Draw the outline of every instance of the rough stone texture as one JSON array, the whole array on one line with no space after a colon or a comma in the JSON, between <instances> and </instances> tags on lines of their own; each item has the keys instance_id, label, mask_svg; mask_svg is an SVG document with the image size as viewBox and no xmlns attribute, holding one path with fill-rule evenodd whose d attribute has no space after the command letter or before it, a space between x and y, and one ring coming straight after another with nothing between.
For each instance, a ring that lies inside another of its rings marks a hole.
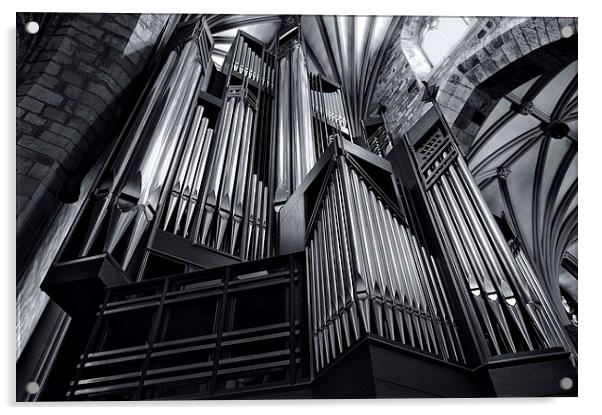
<instances>
[{"instance_id":1,"label":"rough stone texture","mask_svg":"<svg viewBox=\"0 0 602 415\"><path fill-rule=\"evenodd\" d=\"M431 70L431 64L423 52L420 45L423 33L435 18L427 16L407 16L401 29L400 38L401 36L401 48L410 65L415 76L420 79L426 78Z\"/></svg>"},{"instance_id":2,"label":"rough stone texture","mask_svg":"<svg viewBox=\"0 0 602 415\"><path fill-rule=\"evenodd\" d=\"M35 49L30 51L20 73L17 88L17 261L18 273L43 231L59 207L61 189L68 178L80 180L104 146L115 138L125 104L131 100L136 78L143 68L168 17L164 15L114 14L60 14L45 30Z\"/></svg>"},{"instance_id":3,"label":"rough stone texture","mask_svg":"<svg viewBox=\"0 0 602 415\"><path fill-rule=\"evenodd\" d=\"M422 94L422 86L413 69L409 62L402 45L405 40L400 36L396 36L383 61L381 70L376 84L371 111L371 116L376 116L380 103L386 107L385 116L394 138L400 137L405 130L407 123L407 108L413 108L419 106Z\"/></svg>"},{"instance_id":4,"label":"rough stone texture","mask_svg":"<svg viewBox=\"0 0 602 415\"><path fill-rule=\"evenodd\" d=\"M576 37L578 31L577 18L554 18L550 17L514 18L491 17L481 19L471 27L456 49L428 75L414 69L420 62L412 64L407 59L413 59L410 43L412 27L415 32L416 44L423 26L411 19L406 20L399 35L387 53L377 81L370 113L375 116L379 105L387 106L386 118L396 141L426 112L430 104L421 102L424 88L418 78L437 84L440 88L437 98L446 119L452 127L464 150L469 147L481 126L501 96L538 74L577 58ZM569 26L575 34L570 39L561 38L561 28Z\"/></svg>"}]
</instances>

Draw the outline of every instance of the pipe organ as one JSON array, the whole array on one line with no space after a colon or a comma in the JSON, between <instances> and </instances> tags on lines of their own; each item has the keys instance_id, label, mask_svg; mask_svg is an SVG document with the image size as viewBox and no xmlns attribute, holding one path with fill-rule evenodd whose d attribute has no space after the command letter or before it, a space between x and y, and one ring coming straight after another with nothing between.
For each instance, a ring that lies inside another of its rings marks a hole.
<instances>
[{"instance_id":1,"label":"pipe organ","mask_svg":"<svg viewBox=\"0 0 602 415\"><path fill-rule=\"evenodd\" d=\"M322 76L315 74L310 74L311 90L311 105L313 117L313 127L316 153L318 157L323 153L336 135L338 135L350 140L350 136L348 124L344 108L344 102L341 89L335 84L326 80Z\"/></svg>"},{"instance_id":2,"label":"pipe organ","mask_svg":"<svg viewBox=\"0 0 602 415\"><path fill-rule=\"evenodd\" d=\"M276 139L276 179L274 199L276 203L284 203L299 185L305 176L316 162L316 152L312 124L310 84L303 41L299 25L291 28L283 29L277 40L278 47L277 62L278 71L276 91L277 95L277 103L276 120L277 126Z\"/></svg>"},{"instance_id":3,"label":"pipe organ","mask_svg":"<svg viewBox=\"0 0 602 415\"><path fill-rule=\"evenodd\" d=\"M465 362L454 318L446 294L441 285L441 272L435 259L408 226L398 206L383 189L342 146L341 153L332 163L320 185L320 191L309 220L306 243L307 274L311 289L312 324L317 371L321 369L341 354L365 333L372 333L453 362Z\"/></svg>"},{"instance_id":4,"label":"pipe organ","mask_svg":"<svg viewBox=\"0 0 602 415\"><path fill-rule=\"evenodd\" d=\"M102 304L112 307L100 288L131 284L133 294L124 301L138 301L136 292L154 283L163 294L145 295L149 305L159 295L166 308L181 289L171 285L187 281L186 273L195 276L186 290L212 295L211 315L195 316L207 327L219 327L206 344L231 346L219 330L244 339L245 327L237 328L228 319L251 324L272 301L269 285L279 283L289 303L277 304L287 330L268 324L250 331L272 364L286 367L286 380L273 374L262 354L255 356L251 346L243 355L256 363L241 370L235 352L214 351L221 363L201 362L209 371L205 393L277 378L280 386L301 383L292 373L302 373L310 383L366 339L377 339L404 354L419 355L445 367L471 369L523 353L571 352L576 363L576 352L523 252L512 253L499 231L450 133L433 109L405 137L393 138L382 117L361 121L363 136L351 136L350 125L361 125L347 116L345 90L322 74L309 73L299 20L286 23L269 45L239 30L219 70L211 59L213 39L204 17L181 22L103 169L92 196L85 203L42 287L72 318L94 318L105 314ZM262 287L257 297L237 295L237 285ZM169 342L158 348L179 357L180 349ZM270 336L281 336L278 351L270 351ZM142 365L143 370L160 377L163 370ZM136 396L144 396L145 379L139 381ZM198 375L173 364L191 379ZM146 333L138 333L137 344L145 344ZM151 319L142 311L130 318ZM220 292L208 289L219 279ZM221 382L230 372L238 377ZM86 358L101 358L89 350ZM248 307L243 316L235 307ZM204 304L204 294L194 300ZM266 311L265 320L275 317Z\"/></svg>"},{"instance_id":5,"label":"pipe organ","mask_svg":"<svg viewBox=\"0 0 602 415\"><path fill-rule=\"evenodd\" d=\"M125 245L120 256L123 268L127 268L147 228L156 216L159 200L165 184L171 161L187 130L188 113L193 105L193 96L198 86L206 75L210 57L209 51L212 40L206 28L198 25L189 36L173 46L137 115L130 127L126 142L95 192L93 212L78 256L87 256L96 242L102 244L102 250L114 254L118 244ZM99 234L104 222L108 223L103 243Z\"/></svg>"},{"instance_id":6,"label":"pipe organ","mask_svg":"<svg viewBox=\"0 0 602 415\"><path fill-rule=\"evenodd\" d=\"M363 120L362 123L365 143L367 148L374 153L384 157L392 150L393 146L392 139L385 120L381 115L380 117Z\"/></svg>"},{"instance_id":7,"label":"pipe organ","mask_svg":"<svg viewBox=\"0 0 602 415\"><path fill-rule=\"evenodd\" d=\"M268 55L263 57L254 52L246 42L244 36L239 36L234 44L233 60L232 65L232 70L243 76L247 76L254 81L264 87L273 89L274 75L274 70L273 63L268 61Z\"/></svg>"},{"instance_id":8,"label":"pipe organ","mask_svg":"<svg viewBox=\"0 0 602 415\"><path fill-rule=\"evenodd\" d=\"M83 258L105 251L117 260L130 279L144 279L146 268L153 267L156 263L177 265L181 270L201 268L266 257L273 254L271 224L273 191L270 165L274 155L272 149L275 58L266 45L241 32L237 36L220 72L211 61L213 41L206 22L182 24L174 36L162 65L145 95L121 147L116 153L105 175L80 222L78 237L83 236L84 243L74 256L73 249L64 250L67 258ZM174 243L181 247L185 246L187 250L176 249Z\"/></svg>"},{"instance_id":9,"label":"pipe organ","mask_svg":"<svg viewBox=\"0 0 602 415\"><path fill-rule=\"evenodd\" d=\"M439 236L444 254L449 260L451 274L456 278L463 296L472 309L470 315L479 332L485 358L559 347L573 353L576 360L576 350L568 337L524 254L513 255L507 242L503 237L452 137L437 114L436 108L432 108L419 125L404 136L401 148L405 148L427 208L432 214L432 227Z\"/></svg>"}]
</instances>

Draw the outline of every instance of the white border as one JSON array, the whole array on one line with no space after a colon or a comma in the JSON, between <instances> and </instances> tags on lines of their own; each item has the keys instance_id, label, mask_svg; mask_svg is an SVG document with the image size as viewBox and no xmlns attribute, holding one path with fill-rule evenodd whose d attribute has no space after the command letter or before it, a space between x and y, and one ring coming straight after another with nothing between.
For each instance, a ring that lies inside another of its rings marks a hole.
<instances>
[{"instance_id":1,"label":"white border","mask_svg":"<svg viewBox=\"0 0 602 415\"><path fill-rule=\"evenodd\" d=\"M4 0L2 4L3 53L1 82L3 87L0 114L3 128L1 174L2 244L0 248L3 288L2 315L0 328L2 352L1 404L10 412L28 413L37 407L49 414L77 413L96 414L130 412L135 409L151 414L163 414L174 406L179 413L224 413L305 415L319 411L348 415L375 412L420 415L424 413L457 414L476 413L486 415L532 412L542 414L576 414L602 411L598 398L601 394L601 328L599 322L602 287L599 266L602 257L599 222L602 193L601 185L602 153L600 72L602 68L600 60L600 15L592 2L579 1L501 0L496 2L457 0L440 1L366 0L362 2L349 0L301 0L291 4L285 0L278 1L224 0L218 1L134 0L23 0L9 4ZM580 82L580 112L579 129L584 141L579 151L580 199L580 293L580 333L579 398L436 400L296 401L251 401L108 404L14 404L14 384L15 236L15 63L15 11L112 12L209 13L354 14L555 16L579 16Z\"/></svg>"}]
</instances>

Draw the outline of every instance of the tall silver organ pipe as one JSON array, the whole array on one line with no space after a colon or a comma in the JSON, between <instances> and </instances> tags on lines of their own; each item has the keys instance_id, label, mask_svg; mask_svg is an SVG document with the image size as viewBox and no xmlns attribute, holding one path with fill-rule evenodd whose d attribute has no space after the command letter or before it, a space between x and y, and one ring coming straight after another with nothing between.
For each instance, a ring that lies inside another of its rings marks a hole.
<instances>
[{"instance_id":1,"label":"tall silver organ pipe","mask_svg":"<svg viewBox=\"0 0 602 415\"><path fill-rule=\"evenodd\" d=\"M250 79L260 85L269 89L273 88L274 68L268 63L263 51L259 52L254 51L248 44L244 37L239 35L236 39L233 45L234 51L232 57L232 70Z\"/></svg>"},{"instance_id":2,"label":"tall silver organ pipe","mask_svg":"<svg viewBox=\"0 0 602 415\"><path fill-rule=\"evenodd\" d=\"M145 153L141 160L134 165L114 205L109 224L109 236L105 244L105 250L111 253L129 225L133 221L133 229L127 245L122 265L127 266L147 226L154 218L164 182L186 118L201 72L201 65L193 63L198 56L198 51L193 41L189 41L182 50L180 59L176 68L176 74L173 79L174 85L169 91L166 97L166 105L148 142ZM134 205L131 200L136 200Z\"/></svg>"},{"instance_id":3,"label":"tall silver organ pipe","mask_svg":"<svg viewBox=\"0 0 602 415\"><path fill-rule=\"evenodd\" d=\"M293 162L297 167L293 170L298 173L294 176L293 187L294 191L306 175L316 162L316 157L311 119L311 112L309 78L306 61L305 51L303 47L293 48L292 55L291 77L294 82L291 86L293 91L292 95L293 105L298 110L293 113L294 125L293 136L294 134L293 143L297 143L292 150L292 158Z\"/></svg>"},{"instance_id":4,"label":"tall silver organ pipe","mask_svg":"<svg viewBox=\"0 0 602 415\"><path fill-rule=\"evenodd\" d=\"M458 279L466 289L487 344L486 355L493 356L556 347L561 347L572 353L574 362L577 356L574 346L563 329L559 320L524 254L513 255L508 244L504 239L469 170L451 137L446 133L442 123L425 135L413 145L412 154L426 192L427 201L433 211L435 226L441 237Z\"/></svg>"},{"instance_id":5,"label":"tall silver organ pipe","mask_svg":"<svg viewBox=\"0 0 602 415\"><path fill-rule=\"evenodd\" d=\"M464 363L465 359L456 325L446 293L443 287L439 265L400 217L398 212L383 195L355 166L342 156L323 186L308 228L306 246L306 255L312 316L312 330L316 369L321 370L340 355L364 333L371 333L406 345L448 361Z\"/></svg>"},{"instance_id":6,"label":"tall silver organ pipe","mask_svg":"<svg viewBox=\"0 0 602 415\"><path fill-rule=\"evenodd\" d=\"M314 74L310 74L310 89L311 105L313 117L313 128L316 154L319 157L330 144L335 136L340 136L351 141L348 126L348 121L344 110L342 93L340 88L322 78L322 76Z\"/></svg>"},{"instance_id":7,"label":"tall silver organ pipe","mask_svg":"<svg viewBox=\"0 0 602 415\"><path fill-rule=\"evenodd\" d=\"M105 218L110 210L107 234L103 244L106 252L113 253L120 241L125 240L121 262L123 269L127 268L149 225L154 219L171 163L180 142L186 139L186 132L197 128L198 116L193 120L194 126L189 126L190 119L189 112L194 109L193 102L198 86L206 72L212 41L204 25L200 22L188 36L171 50L143 105L132 126L124 146L117 156L95 194L97 199L79 256L87 256L98 236Z\"/></svg>"},{"instance_id":8,"label":"tall silver organ pipe","mask_svg":"<svg viewBox=\"0 0 602 415\"><path fill-rule=\"evenodd\" d=\"M246 204L257 202L253 199L257 192L252 179L248 177L251 170L252 146L254 139L254 129L256 122L257 98L243 82L243 86L230 86L226 96L223 112L218 122L218 136L213 158L204 170L208 180L202 191L200 217L197 223L198 230L191 236L200 243L232 254L241 247L243 241L241 234ZM253 210L253 213L262 216L260 212ZM251 197L247 198L248 193Z\"/></svg>"},{"instance_id":9,"label":"tall silver organ pipe","mask_svg":"<svg viewBox=\"0 0 602 415\"><path fill-rule=\"evenodd\" d=\"M166 231L170 230L174 233L186 237L189 233L190 222L198 200L198 195L212 141L213 130L208 127L208 119L203 117L204 107L198 106L195 112L195 117L192 124L187 141L183 150L183 155L177 168L177 174L167 204L166 214L161 228ZM184 217L185 212L189 213Z\"/></svg>"},{"instance_id":10,"label":"tall silver organ pipe","mask_svg":"<svg viewBox=\"0 0 602 415\"><path fill-rule=\"evenodd\" d=\"M143 104L133 124L134 125L128 137L126 146L118 155L116 160L101 184L95 191L94 199L93 215L87 230L82 247L79 253L82 257L88 255L107 213L117 187L139 142L152 113L160 110L159 98L165 95L166 89L175 66L178 55L177 50L171 50L158 76L150 90L147 98Z\"/></svg>"},{"instance_id":11,"label":"tall silver organ pipe","mask_svg":"<svg viewBox=\"0 0 602 415\"><path fill-rule=\"evenodd\" d=\"M290 175L290 124L290 86L291 80L289 76L290 70L289 56L284 56L278 63L277 112L276 116L277 121L276 168L276 178L275 201L286 201L291 194Z\"/></svg>"},{"instance_id":12,"label":"tall silver organ pipe","mask_svg":"<svg viewBox=\"0 0 602 415\"><path fill-rule=\"evenodd\" d=\"M281 51L278 61L277 107L276 111L277 123L275 202L284 202L297 187L316 162L316 153L312 127L310 91L310 85L303 40L300 34L300 28L296 27L285 34L286 40L279 47Z\"/></svg>"}]
</instances>

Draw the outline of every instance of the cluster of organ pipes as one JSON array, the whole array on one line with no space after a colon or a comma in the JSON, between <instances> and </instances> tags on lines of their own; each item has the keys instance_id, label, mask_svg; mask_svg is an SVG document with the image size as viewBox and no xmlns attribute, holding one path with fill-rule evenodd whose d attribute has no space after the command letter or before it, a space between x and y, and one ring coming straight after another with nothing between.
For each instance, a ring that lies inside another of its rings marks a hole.
<instances>
[{"instance_id":1,"label":"cluster of organ pipes","mask_svg":"<svg viewBox=\"0 0 602 415\"><path fill-rule=\"evenodd\" d=\"M343 103L340 89L327 93L323 91L323 81L319 75L310 74L310 94L313 117L313 128L316 154L319 157L331 143L335 136L344 136L343 131L348 135L347 122L343 108Z\"/></svg>"},{"instance_id":2,"label":"cluster of organ pipes","mask_svg":"<svg viewBox=\"0 0 602 415\"><path fill-rule=\"evenodd\" d=\"M90 218L78 256L88 256L95 245L110 253L119 252L118 262L126 270L153 220L160 230L245 260L264 258L274 252L270 239L274 214L288 199L330 144L351 138L341 89L318 76L308 74L303 38L292 29L284 34L270 53L239 32L227 60L225 94L210 98L205 90L212 45L210 33L195 30L192 37L171 49L134 117L124 144L94 194ZM364 334L370 333L453 363L466 364L470 352L463 350L450 296L466 294L484 339L487 357L554 347L575 351L523 251L512 255L455 145L440 132L414 152L437 231L441 237L449 262L434 258L380 188L345 154L336 157L315 203L305 242L305 252L315 369L323 370ZM364 142L370 151L382 156L391 150L392 142L385 125L374 129ZM443 277L452 274L467 291L452 292L444 287Z\"/></svg>"},{"instance_id":3,"label":"cluster of organ pipes","mask_svg":"<svg viewBox=\"0 0 602 415\"><path fill-rule=\"evenodd\" d=\"M433 182L427 190L427 198L433 209L435 221L450 255L454 267L465 283L487 341L488 353L493 356L554 347L562 347L576 355L574 348L563 329L524 254L514 258L506 241L502 237L463 159L459 155ZM438 160L432 168L438 168Z\"/></svg>"},{"instance_id":4,"label":"cluster of organ pipes","mask_svg":"<svg viewBox=\"0 0 602 415\"><path fill-rule=\"evenodd\" d=\"M342 157L338 168L334 169L330 181L317 204L319 211L311 227L306 245L306 255L312 314L312 330L316 370L324 368L364 333L372 333L437 356L447 361L464 363L465 359L451 307L441 281L441 274L435 260L383 200Z\"/></svg>"},{"instance_id":5,"label":"cluster of organ pipes","mask_svg":"<svg viewBox=\"0 0 602 415\"><path fill-rule=\"evenodd\" d=\"M150 223L154 220L162 191L166 181L171 162L180 141L185 133L189 112L193 105L195 92L204 75L204 68L208 63L209 54L202 54L203 50L200 39L211 35L203 31L203 25L196 27L193 34L185 41L183 46L171 50L131 126L125 147L121 150L112 166L95 192L93 213L78 256L88 255L100 233L105 217L109 216L108 228L103 250L112 253L121 241L125 239L125 249L120 262L124 269L128 266Z\"/></svg>"},{"instance_id":6,"label":"cluster of organ pipes","mask_svg":"<svg viewBox=\"0 0 602 415\"><path fill-rule=\"evenodd\" d=\"M272 89L274 82L274 70L272 60L266 52L265 59L259 54L253 51L251 47L246 43L243 36L238 36L233 47L234 47L232 70L244 76L249 78L263 86Z\"/></svg>"},{"instance_id":7,"label":"cluster of organ pipes","mask_svg":"<svg viewBox=\"0 0 602 415\"><path fill-rule=\"evenodd\" d=\"M277 98L276 115L276 170L275 199L278 203L285 202L299 185L314 165L317 159L314 136L312 129L312 118L310 96L310 82L307 68L305 51L301 42L294 37L288 40L286 44L280 45L281 51L277 63L278 72L276 94ZM298 32L299 28L286 33Z\"/></svg>"},{"instance_id":8,"label":"cluster of organ pipes","mask_svg":"<svg viewBox=\"0 0 602 415\"><path fill-rule=\"evenodd\" d=\"M265 230L268 211L266 186L254 176L249 179L253 151L251 147L256 120L257 99L243 83L243 86L230 86L227 92L217 131L216 145L211 162L205 171L207 181L201 196L200 218L193 233L193 241L233 254L240 249L242 241L241 235L244 226L251 230L243 244L244 257L249 256L253 258L265 252ZM245 204L251 202L249 223L243 223L245 216ZM249 249L248 241L249 237L260 246L256 250ZM261 237L262 229L264 234L263 241Z\"/></svg>"},{"instance_id":9,"label":"cluster of organ pipes","mask_svg":"<svg viewBox=\"0 0 602 415\"><path fill-rule=\"evenodd\" d=\"M322 86L318 75L311 75L312 85L311 93L312 105L312 109L319 117L323 117L327 120L343 129L347 129L347 122L344 109L342 93L340 89L337 89L333 92L326 92L322 90Z\"/></svg>"},{"instance_id":10,"label":"cluster of organ pipes","mask_svg":"<svg viewBox=\"0 0 602 415\"><path fill-rule=\"evenodd\" d=\"M263 153L255 160L255 154L265 152L255 138L255 131L258 120L258 97L249 87L249 80L254 72L247 70L243 76L242 85L229 84L218 117L198 100L198 92L206 86L204 80L211 57L212 40L204 24L198 24L191 36L178 34L181 43L172 47L133 121L126 141L96 192L92 215L79 256L88 256L102 233L103 223L109 222L106 237L100 244L103 251L116 255L123 268L127 268L150 225L155 219L163 192L167 193L158 226L162 231L172 233L197 243L249 260L265 257L269 250L268 216L271 212L267 174L257 163L266 163ZM274 77L266 75L266 82Z\"/></svg>"},{"instance_id":11,"label":"cluster of organ pipes","mask_svg":"<svg viewBox=\"0 0 602 415\"><path fill-rule=\"evenodd\" d=\"M367 137L366 141L368 147L370 151L383 157L393 148L391 139L386 127L382 125L371 135Z\"/></svg>"},{"instance_id":12,"label":"cluster of organ pipes","mask_svg":"<svg viewBox=\"0 0 602 415\"><path fill-rule=\"evenodd\" d=\"M171 230L174 234L178 234L186 238L190 236L193 215L199 202L202 182L207 165L213 137L213 129L208 128L209 119L203 116L204 108L200 105L196 108L192 124L183 151L183 155L177 169L177 173L168 199L166 213L162 228L165 232Z\"/></svg>"}]
</instances>

